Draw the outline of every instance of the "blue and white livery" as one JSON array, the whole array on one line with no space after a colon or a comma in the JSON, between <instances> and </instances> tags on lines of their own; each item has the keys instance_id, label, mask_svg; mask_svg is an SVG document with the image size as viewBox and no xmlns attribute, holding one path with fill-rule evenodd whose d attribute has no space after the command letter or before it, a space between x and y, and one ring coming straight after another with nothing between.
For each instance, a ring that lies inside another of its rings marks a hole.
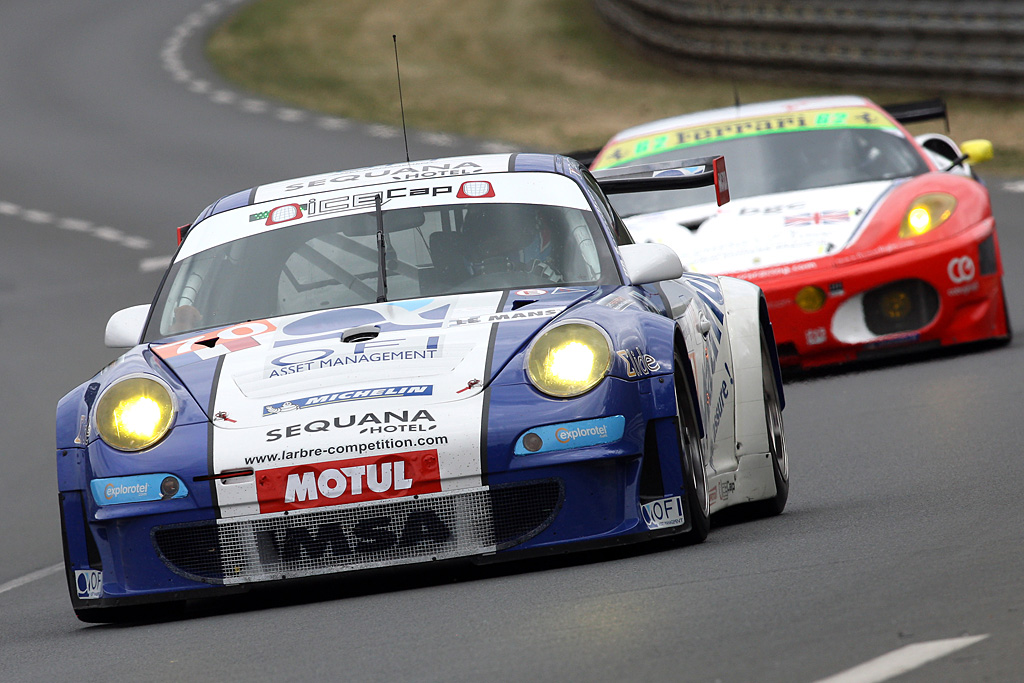
<instances>
[{"instance_id":1,"label":"blue and white livery","mask_svg":"<svg viewBox=\"0 0 1024 683\"><path fill-rule=\"evenodd\" d=\"M726 178L720 161L688 160L681 175L650 168L598 179L572 159L556 155L508 154L440 159L330 173L262 186L217 200L182 232L179 248L152 303L116 312L107 326L107 345L131 348L114 363L63 397L57 408L57 460L67 577L74 610L83 621L132 620L147 603L181 601L280 580L414 563L459 559L481 562L677 535L690 542L705 540L711 513L742 502L753 515L781 513L788 495L788 463L781 417L784 401L772 331L762 292L745 281L685 273L676 255L664 245L634 244L605 193L704 185Z\"/></svg>"}]
</instances>

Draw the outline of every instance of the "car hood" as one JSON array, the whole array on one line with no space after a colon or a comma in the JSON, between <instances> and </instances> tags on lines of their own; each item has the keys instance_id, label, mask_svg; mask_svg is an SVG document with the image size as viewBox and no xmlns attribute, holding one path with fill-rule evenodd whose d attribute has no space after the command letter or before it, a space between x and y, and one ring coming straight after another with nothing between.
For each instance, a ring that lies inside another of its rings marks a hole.
<instances>
[{"instance_id":1,"label":"car hood","mask_svg":"<svg viewBox=\"0 0 1024 683\"><path fill-rule=\"evenodd\" d=\"M294 421L296 412L321 408L359 401L374 409L391 410L391 406L414 407L465 399L480 393L489 379L484 372L497 373L547 322L591 292L592 288L555 289L549 290L522 290L518 293L489 292L358 306L252 321L184 340L150 346L168 364L207 411L217 427L232 429L258 426L262 428ZM491 330L496 325L502 326L501 343L493 344Z\"/></svg>"},{"instance_id":2,"label":"car hood","mask_svg":"<svg viewBox=\"0 0 1024 683\"><path fill-rule=\"evenodd\" d=\"M735 273L812 259L841 251L860 228L874 205L893 185L895 181L880 181L765 195L735 200L721 207L709 204L633 216L625 220L636 241L661 242L673 248L687 267L694 271L710 273Z\"/></svg>"}]
</instances>

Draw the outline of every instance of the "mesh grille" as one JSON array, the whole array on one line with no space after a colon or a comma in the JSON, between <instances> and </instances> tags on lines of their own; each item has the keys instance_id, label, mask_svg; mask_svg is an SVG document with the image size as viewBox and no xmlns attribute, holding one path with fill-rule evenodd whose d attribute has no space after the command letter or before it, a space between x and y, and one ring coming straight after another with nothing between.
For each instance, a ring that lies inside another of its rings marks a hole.
<instances>
[{"instance_id":1,"label":"mesh grille","mask_svg":"<svg viewBox=\"0 0 1024 683\"><path fill-rule=\"evenodd\" d=\"M163 560L176 571L199 581L230 584L306 576L342 571L472 555L510 547L537 534L551 523L562 499L561 483L551 480L531 483L435 494L321 510L260 516L242 520L160 527L153 530L154 543Z\"/></svg>"}]
</instances>

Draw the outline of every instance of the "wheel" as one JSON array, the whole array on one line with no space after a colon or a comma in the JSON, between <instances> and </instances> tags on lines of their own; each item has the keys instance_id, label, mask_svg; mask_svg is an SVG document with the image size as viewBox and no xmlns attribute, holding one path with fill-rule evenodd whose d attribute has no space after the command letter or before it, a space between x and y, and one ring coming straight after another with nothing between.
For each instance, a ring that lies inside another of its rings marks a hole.
<instances>
[{"instance_id":1,"label":"wheel","mask_svg":"<svg viewBox=\"0 0 1024 683\"><path fill-rule=\"evenodd\" d=\"M688 390L688 380L683 368L683 358L677 351L674 355L674 368L675 394L678 428L681 447L680 455L687 488L686 499L691 529L683 534L682 541L686 544L695 544L703 542L708 535L710 528L710 508L704 459L703 446L697 425L696 410Z\"/></svg>"},{"instance_id":2,"label":"wheel","mask_svg":"<svg viewBox=\"0 0 1024 683\"><path fill-rule=\"evenodd\" d=\"M763 328L761 334L762 378L766 426L768 438L769 456L772 461L776 492L774 497L753 504L758 516L772 516L781 514L787 504L789 489L789 465L778 388Z\"/></svg>"}]
</instances>

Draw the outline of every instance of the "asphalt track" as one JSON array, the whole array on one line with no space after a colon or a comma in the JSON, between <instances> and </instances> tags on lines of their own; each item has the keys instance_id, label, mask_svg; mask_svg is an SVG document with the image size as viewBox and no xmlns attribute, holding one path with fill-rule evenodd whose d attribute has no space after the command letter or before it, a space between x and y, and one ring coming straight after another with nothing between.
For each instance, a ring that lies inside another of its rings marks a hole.
<instances>
[{"instance_id":1,"label":"asphalt track","mask_svg":"<svg viewBox=\"0 0 1024 683\"><path fill-rule=\"evenodd\" d=\"M173 250L174 230L222 194L271 180L405 157L395 130L327 119L238 92L213 78L201 58L201 35L232 6L224 1L6 0L0 7L0 602L0 681L105 680L363 680L816 681L847 672L833 681L883 680L906 668L899 681L1018 681L1024 679L1024 461L1023 457L1024 342L790 382L785 416L794 479L788 510L779 518L744 524L718 524L705 544L688 548L657 546L549 562L456 571L399 572L367 580L320 583L280 593L262 593L191 609L181 620L133 626L86 626L75 620L57 564L61 561L52 422L57 398L117 355L102 345L102 330L111 311L149 299L159 279L159 261ZM1019 185L991 177L1012 315L1024 323L1024 196ZM421 158L494 149L484 142L412 133L412 156Z\"/></svg>"}]
</instances>

